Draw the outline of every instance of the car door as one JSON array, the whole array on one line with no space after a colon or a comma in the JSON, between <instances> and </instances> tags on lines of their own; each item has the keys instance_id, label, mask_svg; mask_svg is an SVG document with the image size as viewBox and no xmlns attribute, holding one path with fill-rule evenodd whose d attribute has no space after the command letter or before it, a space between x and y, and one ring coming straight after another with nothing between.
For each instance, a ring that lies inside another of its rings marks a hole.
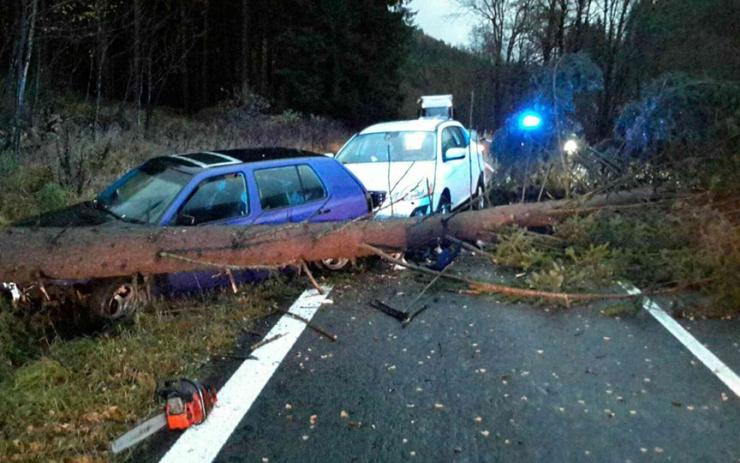
<instances>
[{"instance_id":1,"label":"car door","mask_svg":"<svg viewBox=\"0 0 740 463\"><path fill-rule=\"evenodd\" d=\"M435 186L435 190L442 192L445 188L450 191L452 204L453 207L457 207L465 201L469 195L469 165L467 152L462 156L457 158L451 159L447 157L447 152L452 148L465 148L466 144L465 139L457 126L453 125L448 125L441 128L440 141L442 156L442 165L439 180L441 180L441 185Z\"/></svg>"},{"instance_id":2,"label":"car door","mask_svg":"<svg viewBox=\"0 0 740 463\"><path fill-rule=\"evenodd\" d=\"M477 163L476 157L478 152L473 152L470 142L469 136L465 134L463 127L456 125L452 127L453 135L457 139L458 146L465 149L465 156L458 167L460 171L459 175L460 181L459 180L460 191L457 198L453 203L455 207L459 206L468 200L475 192L477 181L475 167Z\"/></svg>"},{"instance_id":3,"label":"car door","mask_svg":"<svg viewBox=\"0 0 740 463\"><path fill-rule=\"evenodd\" d=\"M191 191L178 210L172 222L177 226L224 225L247 225L253 220L250 214L248 186L243 172L233 172L213 175L205 178ZM229 285L232 281L241 282L256 278L257 272L250 270L234 271L230 274L214 270L179 272L158 276L155 281L159 292L166 295L208 290Z\"/></svg>"},{"instance_id":4,"label":"car door","mask_svg":"<svg viewBox=\"0 0 740 463\"><path fill-rule=\"evenodd\" d=\"M305 164L300 164L259 169L254 171L254 177L259 195L261 210L254 223L263 224L272 224L290 222L313 221L329 210L322 209L327 202L327 193L326 189L316 173L311 167Z\"/></svg>"}]
</instances>

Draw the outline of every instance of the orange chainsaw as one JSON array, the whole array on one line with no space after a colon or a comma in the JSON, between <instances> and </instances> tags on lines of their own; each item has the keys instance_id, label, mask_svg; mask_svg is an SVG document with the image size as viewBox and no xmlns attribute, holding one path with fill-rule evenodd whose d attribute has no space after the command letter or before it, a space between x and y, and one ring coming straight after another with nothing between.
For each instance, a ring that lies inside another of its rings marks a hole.
<instances>
[{"instance_id":1,"label":"orange chainsaw","mask_svg":"<svg viewBox=\"0 0 740 463\"><path fill-rule=\"evenodd\" d=\"M138 443L166 426L169 430L184 430L194 425L203 423L212 410L217 398L215 387L204 385L196 381L183 378L178 380L171 380L164 383L164 387L158 390L157 395L165 404L164 412L140 424L117 439L111 445L111 451L116 454Z\"/></svg>"}]
</instances>

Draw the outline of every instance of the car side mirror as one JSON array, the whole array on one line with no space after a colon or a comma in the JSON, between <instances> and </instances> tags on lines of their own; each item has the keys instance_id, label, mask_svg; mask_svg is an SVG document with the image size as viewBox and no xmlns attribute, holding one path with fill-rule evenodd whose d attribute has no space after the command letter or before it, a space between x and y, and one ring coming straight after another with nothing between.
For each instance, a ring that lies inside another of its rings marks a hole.
<instances>
[{"instance_id":1,"label":"car side mirror","mask_svg":"<svg viewBox=\"0 0 740 463\"><path fill-rule=\"evenodd\" d=\"M461 147L449 147L445 152L443 156L443 161L446 162L452 160L464 159L467 154L468 149Z\"/></svg>"},{"instance_id":2,"label":"car side mirror","mask_svg":"<svg viewBox=\"0 0 740 463\"><path fill-rule=\"evenodd\" d=\"M370 191L368 192L371 210L374 210L382 206L385 201L387 193L383 191Z\"/></svg>"},{"instance_id":3,"label":"car side mirror","mask_svg":"<svg viewBox=\"0 0 740 463\"><path fill-rule=\"evenodd\" d=\"M176 224L176 225L185 226L191 226L195 225L196 220L194 216L182 213L181 213L177 215Z\"/></svg>"}]
</instances>

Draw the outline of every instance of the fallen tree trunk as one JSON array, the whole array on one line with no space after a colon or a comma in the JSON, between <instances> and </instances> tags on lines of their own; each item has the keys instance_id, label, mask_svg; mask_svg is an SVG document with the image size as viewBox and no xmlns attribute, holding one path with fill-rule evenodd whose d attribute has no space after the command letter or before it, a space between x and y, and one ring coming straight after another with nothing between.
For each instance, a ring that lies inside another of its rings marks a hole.
<instances>
[{"instance_id":1,"label":"fallen tree trunk","mask_svg":"<svg viewBox=\"0 0 740 463\"><path fill-rule=\"evenodd\" d=\"M372 254L365 244L387 249L401 250L425 244L449 235L461 240L471 241L488 238L492 232L513 224L525 227L539 227L551 225L582 210L608 206L631 205L656 199L656 195L647 189L599 196L580 203L565 200L500 206L480 211L467 211L452 215L379 221L367 220L338 223L305 223L280 226L256 226L156 227L134 226L67 228L10 228L0 231L0 281L22 283L45 279L75 280L144 274L157 274L196 270L215 266L256 267L289 265L332 258L355 258Z\"/></svg>"}]
</instances>

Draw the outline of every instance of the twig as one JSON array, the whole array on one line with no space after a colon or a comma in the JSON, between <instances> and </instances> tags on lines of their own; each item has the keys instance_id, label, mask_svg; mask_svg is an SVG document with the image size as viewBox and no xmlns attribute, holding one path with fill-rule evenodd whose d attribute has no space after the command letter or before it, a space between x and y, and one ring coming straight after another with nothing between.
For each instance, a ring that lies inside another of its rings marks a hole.
<instances>
[{"instance_id":1,"label":"twig","mask_svg":"<svg viewBox=\"0 0 740 463\"><path fill-rule=\"evenodd\" d=\"M478 253L492 259L494 258L494 255L471 244L462 240L460 240L448 234L449 235L445 235L445 239L446 239L454 243L458 244L464 248L472 252Z\"/></svg>"},{"instance_id":2,"label":"twig","mask_svg":"<svg viewBox=\"0 0 740 463\"><path fill-rule=\"evenodd\" d=\"M222 358L225 359L246 360L259 360L259 358L253 355L221 355Z\"/></svg>"},{"instance_id":3,"label":"twig","mask_svg":"<svg viewBox=\"0 0 740 463\"><path fill-rule=\"evenodd\" d=\"M281 333L268 338L262 339L262 340L250 346L250 353L253 352L259 348L276 340L280 338L285 335L285 333Z\"/></svg>"},{"instance_id":4,"label":"twig","mask_svg":"<svg viewBox=\"0 0 740 463\"><path fill-rule=\"evenodd\" d=\"M446 270L452 266L454 262L452 262L445 267L432 279L412 301L408 306L408 312L410 312L413 307L426 292L442 277L443 277Z\"/></svg>"},{"instance_id":5,"label":"twig","mask_svg":"<svg viewBox=\"0 0 740 463\"><path fill-rule=\"evenodd\" d=\"M332 334L320 327L314 324L310 321L305 318L287 311L288 310L277 309L278 311L299 321L303 322L306 326L325 337L335 343L338 339L336 335Z\"/></svg>"},{"instance_id":6,"label":"twig","mask_svg":"<svg viewBox=\"0 0 740 463\"><path fill-rule=\"evenodd\" d=\"M636 295L630 295L606 293L572 293L552 292L535 290L512 287L498 284L471 280L460 276L444 274L442 277L455 281L467 284L475 291L487 293L502 294L507 296L529 298L535 298L560 301L568 305L572 302L580 302L600 300L612 300L633 299ZM443 273L396 259L386 253L380 249L362 242L360 246L391 262L419 272L437 276ZM676 291L675 287L668 290L668 292ZM653 292L654 295L661 292Z\"/></svg>"},{"instance_id":7,"label":"twig","mask_svg":"<svg viewBox=\"0 0 740 463\"><path fill-rule=\"evenodd\" d=\"M220 269L233 270L243 270L247 269L262 270L279 270L280 267L276 266L253 266L245 267L222 263L218 263L202 260L195 259L183 256L166 251L160 251L157 255L161 258L168 258L196 265L204 266L208 266Z\"/></svg>"},{"instance_id":8,"label":"twig","mask_svg":"<svg viewBox=\"0 0 740 463\"><path fill-rule=\"evenodd\" d=\"M224 271L228 277L233 293L236 294L238 293L238 288L235 279L231 270L231 269L226 268L228 269L224 269Z\"/></svg>"},{"instance_id":9,"label":"twig","mask_svg":"<svg viewBox=\"0 0 740 463\"><path fill-rule=\"evenodd\" d=\"M307 277L316 290L317 290L318 294L323 295L325 294L325 292L320 286L314 277L308 266L309 265L305 261L302 261L302 267L305 272Z\"/></svg>"}]
</instances>

